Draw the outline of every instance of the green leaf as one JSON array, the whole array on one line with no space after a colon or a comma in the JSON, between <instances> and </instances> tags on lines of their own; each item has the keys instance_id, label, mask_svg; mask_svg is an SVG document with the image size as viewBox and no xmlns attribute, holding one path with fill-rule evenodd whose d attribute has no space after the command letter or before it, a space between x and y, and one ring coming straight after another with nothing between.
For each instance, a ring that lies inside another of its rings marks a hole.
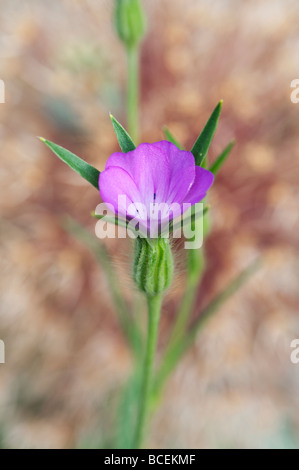
<instances>
[{"instance_id":1,"label":"green leaf","mask_svg":"<svg viewBox=\"0 0 299 470\"><path fill-rule=\"evenodd\" d=\"M106 222L111 223L117 226L121 226L122 227L127 228L128 224L128 221L117 216L113 217L112 216L110 217L106 215L98 214L97 214L93 211L92 210L91 215L92 217L101 221L104 217Z\"/></svg>"},{"instance_id":2,"label":"green leaf","mask_svg":"<svg viewBox=\"0 0 299 470\"><path fill-rule=\"evenodd\" d=\"M120 324L126 337L134 352L137 358L140 357L140 353L142 349L143 341L138 325L128 309L118 281L114 266L109 254L104 244L91 233L76 221L70 217L65 217L62 222L64 229L85 246L94 256L105 273L107 278L107 284L114 302L118 316Z\"/></svg>"},{"instance_id":3,"label":"green leaf","mask_svg":"<svg viewBox=\"0 0 299 470\"><path fill-rule=\"evenodd\" d=\"M110 114L110 116L115 133L121 149L124 153L126 153L135 149L136 147L132 139L128 133L120 123L115 119L113 115Z\"/></svg>"},{"instance_id":4,"label":"green leaf","mask_svg":"<svg viewBox=\"0 0 299 470\"><path fill-rule=\"evenodd\" d=\"M139 364L137 368L124 387L121 393L117 413L117 420L115 445L114 449L133 449L134 436L135 432L138 408L136 406L140 397L141 389L142 369ZM140 357L142 360L142 353Z\"/></svg>"},{"instance_id":5,"label":"green leaf","mask_svg":"<svg viewBox=\"0 0 299 470\"><path fill-rule=\"evenodd\" d=\"M259 257L254 261L238 275L217 295L213 299L198 315L190 326L188 331L184 337L176 342L173 347L168 350L163 359L160 368L157 373L153 389L153 396L156 401L159 397L163 386L169 376L183 355L193 343L195 341L197 334L208 320L217 312L224 303L228 300L240 289L244 286L244 285L259 268L261 264L262 257Z\"/></svg>"},{"instance_id":6,"label":"green leaf","mask_svg":"<svg viewBox=\"0 0 299 470\"><path fill-rule=\"evenodd\" d=\"M45 143L53 152L57 156L71 168L75 171L81 176L85 179L97 189L99 189L99 178L100 172L95 168L90 165L79 157L74 154L68 150L60 146L41 137L39 137L41 141Z\"/></svg>"},{"instance_id":7,"label":"green leaf","mask_svg":"<svg viewBox=\"0 0 299 470\"><path fill-rule=\"evenodd\" d=\"M191 208L191 213L187 212L184 216L177 221L178 222L171 221L170 224L169 228L166 228L162 233L162 235L168 232L172 233L180 228L185 224L190 222L194 227L195 220L198 215L202 216L202 217L209 211L210 207L211 206L207 205L203 208L203 211L201 208L197 208L194 204Z\"/></svg>"},{"instance_id":8,"label":"green leaf","mask_svg":"<svg viewBox=\"0 0 299 470\"><path fill-rule=\"evenodd\" d=\"M221 100L217 105L212 113L203 130L192 147L191 151L194 156L196 165L201 167L206 157L211 143L217 127L221 111L223 101Z\"/></svg>"},{"instance_id":9,"label":"green leaf","mask_svg":"<svg viewBox=\"0 0 299 470\"><path fill-rule=\"evenodd\" d=\"M218 173L226 159L230 153L235 143L235 141L231 141L223 151L216 159L210 167L209 170L210 171L215 175Z\"/></svg>"},{"instance_id":10,"label":"green leaf","mask_svg":"<svg viewBox=\"0 0 299 470\"><path fill-rule=\"evenodd\" d=\"M101 220L105 217L105 222L113 224L117 226L123 227L127 229L130 229L137 237L137 235L143 238L146 238L149 243L150 244L151 244L149 238L148 240L146 231L139 227L138 231L132 228L129 224L130 221L123 218L116 216L112 217L114 216L109 217L108 215L98 214L97 214L93 211L92 210L91 215L91 216L96 219Z\"/></svg>"},{"instance_id":11,"label":"green leaf","mask_svg":"<svg viewBox=\"0 0 299 470\"><path fill-rule=\"evenodd\" d=\"M231 281L220 293L216 295L213 299L200 313L190 326L189 333L187 340L187 344L191 344L194 340L197 333L211 316L218 311L218 309L240 289L243 287L243 286L251 277L261 266L262 262L262 256L260 256L252 262Z\"/></svg>"},{"instance_id":12,"label":"green leaf","mask_svg":"<svg viewBox=\"0 0 299 470\"><path fill-rule=\"evenodd\" d=\"M169 142L171 142L175 145L181 150L184 148L178 143L178 142L170 131L166 126L164 126L163 131L164 134L166 138Z\"/></svg>"}]
</instances>

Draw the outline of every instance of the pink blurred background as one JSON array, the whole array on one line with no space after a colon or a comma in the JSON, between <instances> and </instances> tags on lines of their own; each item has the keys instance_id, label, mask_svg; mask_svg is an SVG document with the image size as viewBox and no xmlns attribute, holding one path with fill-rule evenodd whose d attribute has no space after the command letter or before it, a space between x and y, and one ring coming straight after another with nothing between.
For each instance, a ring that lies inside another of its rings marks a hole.
<instances>
[{"instance_id":1,"label":"pink blurred background","mask_svg":"<svg viewBox=\"0 0 299 470\"><path fill-rule=\"evenodd\" d=\"M264 253L263 267L218 313L207 325L168 383L160 408L154 418L148 441L149 447L164 448L280 448L299 447L299 366L290 362L290 342L299 336L298 248L299 105L290 102L291 80L298 78L299 10L297 0L214 1L144 0L148 21L147 35L142 48L142 85L141 118L142 140L151 142L163 139L161 129L165 124L187 148L191 146L216 103L223 98L223 113L209 156L210 162L233 137L237 144L210 194L213 232L205 243L208 267L198 297L195 313L257 255ZM0 365L0 441L3 448L59 448L95 446L104 441L113 425L118 392L132 371L132 358L118 324L103 271L86 249L64 230L61 221L68 214L94 232L95 222L89 214L101 200L96 191L51 154L35 136L41 135L73 151L101 170L110 154L118 148L109 118L109 110L125 124L125 54L112 25L112 0L54 0L50 3L36 0L2 0L0 14L0 77L5 83L5 103L0 105L1 168L0 172L1 240L0 277L0 338L5 341L6 363ZM178 252L175 284L167 296L163 311L159 349L166 344L176 306L184 290L184 257ZM126 240L106 240L105 244L113 257L125 298L131 302L130 243ZM141 322L146 317L143 305L140 309Z\"/></svg>"}]
</instances>

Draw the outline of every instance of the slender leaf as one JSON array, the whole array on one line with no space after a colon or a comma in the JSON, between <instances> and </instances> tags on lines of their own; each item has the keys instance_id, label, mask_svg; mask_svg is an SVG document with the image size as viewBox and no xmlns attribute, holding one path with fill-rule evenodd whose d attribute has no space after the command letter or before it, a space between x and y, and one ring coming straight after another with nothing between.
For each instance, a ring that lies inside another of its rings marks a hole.
<instances>
[{"instance_id":1,"label":"slender leaf","mask_svg":"<svg viewBox=\"0 0 299 470\"><path fill-rule=\"evenodd\" d=\"M101 220L105 217L105 222L113 224L117 226L123 227L130 230L137 236L141 236L142 238L146 238L149 243L150 241L147 237L147 235L146 230L141 230L143 229L139 227L138 229L129 225L130 221L120 217L116 216L110 216L101 214L97 214L93 211L92 210L91 215L91 216L96 219Z\"/></svg>"},{"instance_id":2,"label":"slender leaf","mask_svg":"<svg viewBox=\"0 0 299 470\"><path fill-rule=\"evenodd\" d=\"M127 228L129 222L125 219L121 218L117 216L113 217L114 216L109 216L102 214L97 214L93 211L92 210L91 215L94 219L102 220L104 217L106 222L122 227Z\"/></svg>"},{"instance_id":3,"label":"slender leaf","mask_svg":"<svg viewBox=\"0 0 299 470\"><path fill-rule=\"evenodd\" d=\"M193 343L196 338L198 332L209 318L217 312L222 305L235 293L239 290L256 271L261 266L261 257L260 257L252 263L246 268L213 299L200 313L190 326L189 330L185 336L174 344L164 357L161 365L157 373L154 385L153 396L153 400L156 401L159 397L161 391L165 382L181 358L187 350Z\"/></svg>"},{"instance_id":4,"label":"slender leaf","mask_svg":"<svg viewBox=\"0 0 299 470\"><path fill-rule=\"evenodd\" d=\"M134 373L130 378L124 387L121 393L118 407L116 432L115 441L115 449L133 449L133 444L138 410L136 406L141 392L141 387L142 369L140 364L136 364L137 366ZM142 353L139 359L142 359Z\"/></svg>"},{"instance_id":5,"label":"slender leaf","mask_svg":"<svg viewBox=\"0 0 299 470\"><path fill-rule=\"evenodd\" d=\"M165 126L164 125L163 131L166 138L169 142L171 142L175 145L181 150L183 149L183 148L175 138L168 128Z\"/></svg>"},{"instance_id":6,"label":"slender leaf","mask_svg":"<svg viewBox=\"0 0 299 470\"><path fill-rule=\"evenodd\" d=\"M176 222L172 220L170 223L169 230L168 228L163 231L162 230L162 235L168 232L172 233L180 228L185 224L190 222L190 224L194 224L195 222L195 218L200 215L203 216L209 211L210 207L209 205L206 205L203 209L199 208L197 210L195 205L191 207L191 214L188 210L186 214Z\"/></svg>"},{"instance_id":7,"label":"slender leaf","mask_svg":"<svg viewBox=\"0 0 299 470\"><path fill-rule=\"evenodd\" d=\"M121 149L124 153L126 153L135 149L136 147L132 139L128 133L120 123L116 120L114 116L110 114L110 116L115 133Z\"/></svg>"},{"instance_id":8,"label":"slender leaf","mask_svg":"<svg viewBox=\"0 0 299 470\"><path fill-rule=\"evenodd\" d=\"M242 287L253 274L260 268L261 264L261 257L259 257L255 260L232 280L204 309L197 317L194 321L190 326L187 342L192 343L197 333L203 325L223 304L225 302Z\"/></svg>"},{"instance_id":9,"label":"slender leaf","mask_svg":"<svg viewBox=\"0 0 299 470\"><path fill-rule=\"evenodd\" d=\"M68 150L60 146L41 137L39 137L41 141L45 143L53 152L57 156L71 168L81 176L85 179L97 189L99 189L99 178L100 172L95 168Z\"/></svg>"},{"instance_id":10,"label":"slender leaf","mask_svg":"<svg viewBox=\"0 0 299 470\"><path fill-rule=\"evenodd\" d=\"M235 143L235 141L231 141L223 151L216 159L210 167L209 170L210 171L215 175L218 173L222 166L225 161L230 153Z\"/></svg>"},{"instance_id":11,"label":"slender leaf","mask_svg":"<svg viewBox=\"0 0 299 470\"><path fill-rule=\"evenodd\" d=\"M62 222L65 229L73 236L88 248L88 249L94 256L106 274L111 295L114 301L120 324L136 356L139 357L142 346L142 340L140 331L134 319L129 312L118 282L114 267L107 250L103 243L71 217L66 217Z\"/></svg>"},{"instance_id":12,"label":"slender leaf","mask_svg":"<svg viewBox=\"0 0 299 470\"><path fill-rule=\"evenodd\" d=\"M222 99L217 105L213 111L203 130L192 147L191 151L195 159L196 165L201 167L206 157L211 143L217 127L222 107Z\"/></svg>"}]
</instances>

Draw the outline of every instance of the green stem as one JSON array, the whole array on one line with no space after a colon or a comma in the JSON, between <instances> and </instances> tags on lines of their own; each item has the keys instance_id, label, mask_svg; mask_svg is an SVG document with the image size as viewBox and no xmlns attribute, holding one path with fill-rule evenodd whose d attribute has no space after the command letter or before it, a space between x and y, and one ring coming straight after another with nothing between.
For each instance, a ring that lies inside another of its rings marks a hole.
<instances>
[{"instance_id":1,"label":"green stem","mask_svg":"<svg viewBox=\"0 0 299 470\"><path fill-rule=\"evenodd\" d=\"M137 422L134 445L133 447L137 449L141 447L146 426L149 412L152 382L156 347L158 334L158 330L162 299L162 294L152 296L147 296L148 314L148 322L147 341L143 367L142 374L142 381Z\"/></svg>"},{"instance_id":2,"label":"green stem","mask_svg":"<svg viewBox=\"0 0 299 470\"><path fill-rule=\"evenodd\" d=\"M135 45L136 46L127 46L127 63L128 73L127 96L127 111L128 127L129 133L135 143L138 144L139 129L138 122L139 91L139 47Z\"/></svg>"}]
</instances>

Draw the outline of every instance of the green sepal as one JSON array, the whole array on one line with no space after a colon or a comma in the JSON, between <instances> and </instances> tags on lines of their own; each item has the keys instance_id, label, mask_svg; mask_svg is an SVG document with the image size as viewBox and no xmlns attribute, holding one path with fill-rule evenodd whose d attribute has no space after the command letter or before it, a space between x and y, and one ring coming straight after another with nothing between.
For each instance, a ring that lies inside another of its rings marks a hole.
<instances>
[{"instance_id":1,"label":"green sepal","mask_svg":"<svg viewBox=\"0 0 299 470\"><path fill-rule=\"evenodd\" d=\"M135 149L136 149L136 146L132 139L128 133L124 128L116 119L111 113L110 115L111 121L118 141L121 149L124 153L126 153Z\"/></svg>"},{"instance_id":2,"label":"green sepal","mask_svg":"<svg viewBox=\"0 0 299 470\"><path fill-rule=\"evenodd\" d=\"M183 150L183 148L179 142L176 139L170 131L165 125L163 128L163 132L167 140L175 145L181 150Z\"/></svg>"},{"instance_id":3,"label":"green sepal","mask_svg":"<svg viewBox=\"0 0 299 470\"><path fill-rule=\"evenodd\" d=\"M235 141L231 141L223 151L216 159L210 167L209 170L211 172L215 175L217 174L226 160L230 153L235 143Z\"/></svg>"},{"instance_id":4,"label":"green sepal","mask_svg":"<svg viewBox=\"0 0 299 470\"><path fill-rule=\"evenodd\" d=\"M195 142L191 150L195 160L196 165L202 166L204 161L206 157L214 135L217 127L222 107L222 99L217 105L213 111L205 126L203 130Z\"/></svg>"},{"instance_id":5,"label":"green sepal","mask_svg":"<svg viewBox=\"0 0 299 470\"><path fill-rule=\"evenodd\" d=\"M79 157L74 154L68 150L54 143L47 140L42 137L38 138L47 145L52 151L58 157L72 169L76 172L91 184L97 189L99 189L99 178L100 172L95 168Z\"/></svg>"}]
</instances>

